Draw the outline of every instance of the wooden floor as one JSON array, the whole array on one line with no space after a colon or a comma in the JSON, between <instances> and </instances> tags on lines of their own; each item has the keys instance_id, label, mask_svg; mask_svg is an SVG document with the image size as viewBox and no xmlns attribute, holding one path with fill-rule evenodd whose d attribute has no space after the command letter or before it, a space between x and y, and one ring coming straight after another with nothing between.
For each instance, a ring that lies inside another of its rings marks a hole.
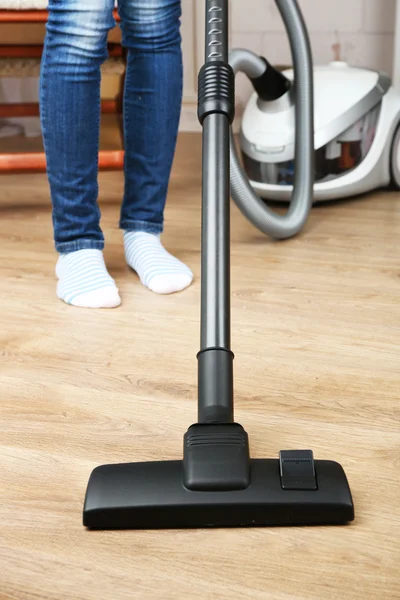
<instances>
[{"instance_id":1,"label":"wooden floor","mask_svg":"<svg viewBox=\"0 0 400 600\"><path fill-rule=\"evenodd\" d=\"M337 459L344 465L354 494L356 521L345 528L325 528L89 533L82 526L82 506L88 476L96 464L181 457L183 432L196 418L196 353L199 347L200 241L200 139L182 135L171 186L164 243L195 271L195 284L184 293L161 298L145 290L124 264L120 233L116 227L123 184L121 174L102 173L100 180L107 263L122 292L123 306L113 311L88 311L69 307L56 299L48 190L45 176L3 176L0 181L0 289L0 600L67 600L175 599L382 600L400 598L400 425L400 193L379 193L359 200L315 208L305 232L294 240L274 243L256 231L233 208L232 238L232 291L237 417L250 433L253 457L276 456L280 448L313 447L316 457Z\"/></svg>"}]
</instances>

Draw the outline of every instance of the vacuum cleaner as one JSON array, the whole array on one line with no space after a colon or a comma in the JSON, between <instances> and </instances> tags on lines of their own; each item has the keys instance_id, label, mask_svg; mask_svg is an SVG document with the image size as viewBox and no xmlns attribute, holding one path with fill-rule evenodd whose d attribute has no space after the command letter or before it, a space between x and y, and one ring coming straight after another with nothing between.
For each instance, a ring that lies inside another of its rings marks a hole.
<instances>
[{"instance_id":1,"label":"vacuum cleaner","mask_svg":"<svg viewBox=\"0 0 400 600\"><path fill-rule=\"evenodd\" d=\"M391 79L386 73L352 67L341 61L334 61L330 65L314 67L314 119L315 125L314 148L314 201L319 202L356 196L384 186L400 190L400 93L392 87ZM255 89L245 108L239 136L242 162L254 194L270 201L289 201L292 195L295 173L295 97L293 68L276 73L276 87L273 95L259 88L257 75L262 77L265 72L265 62L247 50L236 49L231 52L230 63L236 72L243 71L253 80ZM232 144L232 161L235 180L242 176L236 149ZM240 188L234 198L240 207L243 202ZM253 216L252 221L258 225Z\"/></svg>"},{"instance_id":2,"label":"vacuum cleaner","mask_svg":"<svg viewBox=\"0 0 400 600\"><path fill-rule=\"evenodd\" d=\"M228 0L206 0L206 60L199 74L199 95L198 112L203 131L201 323L201 347L198 356L198 419L183 436L183 459L98 466L90 475L83 511L83 525L90 529L152 529L308 525L342 525L354 520L354 507L348 482L342 466L334 461L314 459L312 449L284 450L272 459L251 459L248 434L234 419L233 398L233 356L230 340L230 160L231 127L235 110L235 74L228 60ZM285 217L269 214L263 218L281 235L289 235L303 221L311 201L313 181L312 60L307 32L296 0L276 0L286 25L293 46L294 64L299 98L296 107L300 117L296 139L297 163L291 207ZM253 73L256 85L265 95L274 93L282 81L269 67L257 81L257 68Z\"/></svg>"}]
</instances>

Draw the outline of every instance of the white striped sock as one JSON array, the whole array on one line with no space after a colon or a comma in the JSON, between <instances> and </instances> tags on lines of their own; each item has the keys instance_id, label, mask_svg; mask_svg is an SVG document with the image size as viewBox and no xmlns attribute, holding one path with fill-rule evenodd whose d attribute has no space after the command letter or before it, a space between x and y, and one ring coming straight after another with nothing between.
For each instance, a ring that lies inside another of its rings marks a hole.
<instances>
[{"instance_id":1,"label":"white striped sock","mask_svg":"<svg viewBox=\"0 0 400 600\"><path fill-rule=\"evenodd\" d=\"M68 304L79 307L92 308L113 308L118 306L121 302L118 291L114 281L107 271L102 252L96 249L85 249L60 255L56 268L56 274L59 280L57 287L57 296Z\"/></svg>"},{"instance_id":2,"label":"white striped sock","mask_svg":"<svg viewBox=\"0 0 400 600\"><path fill-rule=\"evenodd\" d=\"M193 275L190 269L182 262L168 253L162 245L159 236L145 232L140 232L126 231L124 234L124 240L125 254L128 265L137 273L143 285L144 285L152 291L159 294L169 294L181 291L190 285L193 279Z\"/></svg>"}]
</instances>

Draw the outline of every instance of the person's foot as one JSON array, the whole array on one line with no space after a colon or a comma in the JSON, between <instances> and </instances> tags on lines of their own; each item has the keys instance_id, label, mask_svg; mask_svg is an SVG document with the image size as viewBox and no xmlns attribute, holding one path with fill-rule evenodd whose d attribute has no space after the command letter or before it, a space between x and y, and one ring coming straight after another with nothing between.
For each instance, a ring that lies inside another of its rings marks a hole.
<instances>
[{"instance_id":1,"label":"person's foot","mask_svg":"<svg viewBox=\"0 0 400 600\"><path fill-rule=\"evenodd\" d=\"M102 252L96 249L84 249L78 251L60 255L56 268L56 274L59 280L57 287L57 296L66 303L77 307L90 308L114 308L121 304L119 293L114 281L107 271Z\"/></svg>"},{"instance_id":2,"label":"person's foot","mask_svg":"<svg viewBox=\"0 0 400 600\"><path fill-rule=\"evenodd\" d=\"M183 263L165 250L158 235L142 232L125 231L124 236L124 242L125 254L128 265L137 273L143 285L152 291L159 294L169 294L181 291L189 286L193 279L193 275L190 269Z\"/></svg>"}]
</instances>

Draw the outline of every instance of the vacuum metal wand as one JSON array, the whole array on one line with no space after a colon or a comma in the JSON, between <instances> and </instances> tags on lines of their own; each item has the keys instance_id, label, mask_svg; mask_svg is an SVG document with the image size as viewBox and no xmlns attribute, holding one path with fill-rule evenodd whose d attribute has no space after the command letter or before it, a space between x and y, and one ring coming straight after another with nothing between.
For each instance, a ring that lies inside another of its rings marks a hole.
<instances>
[{"instance_id":1,"label":"vacuum metal wand","mask_svg":"<svg viewBox=\"0 0 400 600\"><path fill-rule=\"evenodd\" d=\"M199 422L233 422L233 356L230 349L230 209L230 153L229 148L230 130L234 109L234 74L228 63L228 0L206 0L206 44L205 63L199 74L199 119L203 128L202 234L201 316L201 349L199 355Z\"/></svg>"}]
</instances>

